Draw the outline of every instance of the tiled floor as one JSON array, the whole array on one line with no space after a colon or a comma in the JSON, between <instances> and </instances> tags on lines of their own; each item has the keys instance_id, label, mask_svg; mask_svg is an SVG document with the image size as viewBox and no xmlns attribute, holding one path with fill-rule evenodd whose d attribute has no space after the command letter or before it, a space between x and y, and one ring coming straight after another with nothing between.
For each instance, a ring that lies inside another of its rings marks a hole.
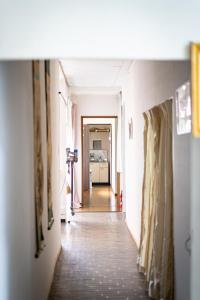
<instances>
[{"instance_id":1,"label":"tiled floor","mask_svg":"<svg viewBox=\"0 0 200 300\"><path fill-rule=\"evenodd\" d=\"M122 213L77 213L70 224L62 224L62 251L57 264L55 275L50 295L48 300L64 300L68 299L73 300L108 299L119 300L117 299L130 300L150 299L146 296L144 280L142 276L138 273L136 263L137 249L128 231L124 222Z\"/></svg>"},{"instance_id":2,"label":"tiled floor","mask_svg":"<svg viewBox=\"0 0 200 300\"><path fill-rule=\"evenodd\" d=\"M113 211L118 211L120 210L119 206L119 202L113 192L111 186L107 186L103 185L105 186L93 186L89 191L85 191L83 194L83 202L84 206L80 209L76 210L82 212L90 212L92 211L101 212L108 211L106 212Z\"/></svg>"}]
</instances>

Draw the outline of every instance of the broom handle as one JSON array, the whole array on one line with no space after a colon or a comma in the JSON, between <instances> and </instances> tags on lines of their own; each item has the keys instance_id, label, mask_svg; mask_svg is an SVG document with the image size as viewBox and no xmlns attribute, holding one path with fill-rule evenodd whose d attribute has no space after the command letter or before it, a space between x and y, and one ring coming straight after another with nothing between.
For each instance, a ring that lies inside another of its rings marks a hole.
<instances>
[{"instance_id":1,"label":"broom handle","mask_svg":"<svg viewBox=\"0 0 200 300\"><path fill-rule=\"evenodd\" d=\"M71 165L71 210L73 216L74 214L73 199L74 197L74 163L72 160Z\"/></svg>"}]
</instances>

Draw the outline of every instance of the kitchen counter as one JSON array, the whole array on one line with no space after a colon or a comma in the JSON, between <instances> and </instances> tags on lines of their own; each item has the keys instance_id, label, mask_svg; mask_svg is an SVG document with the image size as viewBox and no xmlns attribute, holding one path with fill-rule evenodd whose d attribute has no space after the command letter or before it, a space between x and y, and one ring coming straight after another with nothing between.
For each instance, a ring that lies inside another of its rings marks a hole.
<instances>
[{"instance_id":1,"label":"kitchen counter","mask_svg":"<svg viewBox=\"0 0 200 300\"><path fill-rule=\"evenodd\" d=\"M101 161L91 160L90 163L108 163L108 161Z\"/></svg>"},{"instance_id":2,"label":"kitchen counter","mask_svg":"<svg viewBox=\"0 0 200 300\"><path fill-rule=\"evenodd\" d=\"M90 161L90 171L91 173L92 183L109 183L109 165L108 161Z\"/></svg>"}]
</instances>

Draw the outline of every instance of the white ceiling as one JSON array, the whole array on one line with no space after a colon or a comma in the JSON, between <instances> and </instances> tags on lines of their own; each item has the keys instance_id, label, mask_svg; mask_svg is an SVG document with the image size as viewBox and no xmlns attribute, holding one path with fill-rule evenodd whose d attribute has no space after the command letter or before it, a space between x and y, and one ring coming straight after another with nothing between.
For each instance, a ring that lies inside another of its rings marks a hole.
<instances>
[{"instance_id":1,"label":"white ceiling","mask_svg":"<svg viewBox=\"0 0 200 300\"><path fill-rule=\"evenodd\" d=\"M200 1L196 0L187 0L167 1L157 0L153 1L145 0L136 1L132 0L103 0L99 1L91 0L78 0L74 1L70 0L50 1L41 0L27 1L23 0L17 1L5 0L1 0L0 19L0 58L5 60L49 58L54 59L59 57L66 58L129 58L151 60L155 59L160 60L188 59L190 56L189 48L192 41L199 41L199 36L200 20L199 16L200 8Z\"/></svg>"},{"instance_id":2,"label":"white ceiling","mask_svg":"<svg viewBox=\"0 0 200 300\"><path fill-rule=\"evenodd\" d=\"M80 91L80 88L86 90L90 89L91 91L95 89L104 89L106 90L120 88L122 81L130 66L132 62L131 60L60 60L67 79L69 86L75 89Z\"/></svg>"},{"instance_id":3,"label":"white ceiling","mask_svg":"<svg viewBox=\"0 0 200 300\"><path fill-rule=\"evenodd\" d=\"M83 123L84 125L89 124L101 124L105 125L106 124L108 125L116 123L115 122L115 118L97 118L99 117L89 118L85 117L84 119L83 117Z\"/></svg>"}]
</instances>

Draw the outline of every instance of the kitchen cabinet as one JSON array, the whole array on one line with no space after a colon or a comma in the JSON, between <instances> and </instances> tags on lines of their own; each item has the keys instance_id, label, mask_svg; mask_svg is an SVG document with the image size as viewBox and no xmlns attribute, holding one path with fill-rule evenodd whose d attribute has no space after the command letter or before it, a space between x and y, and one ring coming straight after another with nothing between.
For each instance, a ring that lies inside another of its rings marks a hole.
<instances>
[{"instance_id":1,"label":"kitchen cabinet","mask_svg":"<svg viewBox=\"0 0 200 300\"><path fill-rule=\"evenodd\" d=\"M92 183L109 183L109 171L108 162L91 162L90 164L90 168L92 179Z\"/></svg>"},{"instance_id":2,"label":"kitchen cabinet","mask_svg":"<svg viewBox=\"0 0 200 300\"><path fill-rule=\"evenodd\" d=\"M99 163L90 163L90 168L92 180L92 183L98 183L99 181Z\"/></svg>"},{"instance_id":3,"label":"kitchen cabinet","mask_svg":"<svg viewBox=\"0 0 200 300\"><path fill-rule=\"evenodd\" d=\"M108 163L99 163L99 182L102 183L108 183Z\"/></svg>"}]
</instances>

